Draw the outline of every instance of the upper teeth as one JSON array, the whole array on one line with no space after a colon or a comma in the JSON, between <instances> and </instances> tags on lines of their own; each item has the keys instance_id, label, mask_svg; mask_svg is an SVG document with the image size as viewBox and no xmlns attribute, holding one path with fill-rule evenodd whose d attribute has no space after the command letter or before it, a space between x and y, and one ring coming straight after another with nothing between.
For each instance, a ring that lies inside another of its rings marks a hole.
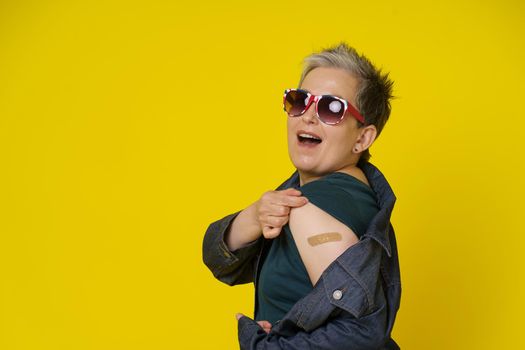
<instances>
[{"instance_id":1,"label":"upper teeth","mask_svg":"<svg viewBox=\"0 0 525 350\"><path fill-rule=\"evenodd\" d=\"M308 134L301 133L300 135L299 133L299 136L307 138L316 139L320 139L312 135Z\"/></svg>"}]
</instances>

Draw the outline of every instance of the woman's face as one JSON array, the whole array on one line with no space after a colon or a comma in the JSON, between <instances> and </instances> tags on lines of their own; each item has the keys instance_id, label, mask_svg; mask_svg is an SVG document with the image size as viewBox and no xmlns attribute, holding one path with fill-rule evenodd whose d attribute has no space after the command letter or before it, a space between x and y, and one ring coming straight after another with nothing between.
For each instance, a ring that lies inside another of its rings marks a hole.
<instances>
[{"instance_id":1,"label":"woman's face","mask_svg":"<svg viewBox=\"0 0 525 350\"><path fill-rule=\"evenodd\" d=\"M353 167L359 158L358 154L352 151L360 133L357 120L348 112L340 123L336 125L328 125L323 123L316 116L313 102L302 116L287 118L288 150L291 161L298 170L301 178L301 183L305 183L335 171L339 171ZM328 94L337 96L346 100L356 107L355 100L358 82L351 74L344 70L338 68L318 67L309 72L299 88L306 90L315 95L321 95ZM300 133L309 133L321 139L321 143L301 142L299 137Z\"/></svg>"}]
</instances>

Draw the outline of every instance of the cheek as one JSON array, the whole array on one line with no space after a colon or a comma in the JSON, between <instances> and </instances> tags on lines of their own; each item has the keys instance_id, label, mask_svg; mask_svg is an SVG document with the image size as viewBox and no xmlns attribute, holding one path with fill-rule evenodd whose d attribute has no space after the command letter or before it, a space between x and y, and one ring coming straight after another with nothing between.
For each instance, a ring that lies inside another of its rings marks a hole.
<instances>
[{"instance_id":1,"label":"cheek","mask_svg":"<svg viewBox=\"0 0 525 350\"><path fill-rule=\"evenodd\" d=\"M331 155L339 158L343 158L347 156L351 151L353 143L354 137L350 130L342 129L334 131L327 135L329 139L329 147L334 154Z\"/></svg>"}]
</instances>

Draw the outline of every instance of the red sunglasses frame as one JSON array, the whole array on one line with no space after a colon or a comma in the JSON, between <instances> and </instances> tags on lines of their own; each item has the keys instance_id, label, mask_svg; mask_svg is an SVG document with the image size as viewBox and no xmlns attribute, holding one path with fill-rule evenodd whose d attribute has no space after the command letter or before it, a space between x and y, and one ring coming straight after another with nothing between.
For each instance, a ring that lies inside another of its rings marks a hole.
<instances>
[{"instance_id":1,"label":"red sunglasses frame","mask_svg":"<svg viewBox=\"0 0 525 350\"><path fill-rule=\"evenodd\" d=\"M284 93L283 100L283 108L286 113L291 117L296 117L301 115L305 113L308 109L312 103L315 103L316 113L317 118L322 122L328 125L336 125L340 123L344 118L347 112L349 112L353 115L355 119L364 124L365 124L365 119L353 105L344 99L331 95L314 95L307 91L302 89L286 89ZM324 97L329 97L337 100L342 102L344 106L343 114L337 122L333 124L327 123L320 118L318 111L318 101ZM308 101L305 106L301 113L294 115L290 115L286 110L286 97L288 93L294 91L302 92L307 95Z\"/></svg>"}]
</instances>

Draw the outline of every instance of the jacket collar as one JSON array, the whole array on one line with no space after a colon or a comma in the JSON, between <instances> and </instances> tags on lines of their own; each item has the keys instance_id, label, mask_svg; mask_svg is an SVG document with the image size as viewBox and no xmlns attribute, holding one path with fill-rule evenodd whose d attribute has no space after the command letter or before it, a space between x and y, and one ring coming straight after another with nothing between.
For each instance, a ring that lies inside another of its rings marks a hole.
<instances>
[{"instance_id":1,"label":"jacket collar","mask_svg":"<svg viewBox=\"0 0 525 350\"><path fill-rule=\"evenodd\" d=\"M364 173L371 187L376 194L378 203L380 210L374 217L368 227L363 237L370 237L379 243L386 251L388 258L392 256L391 245L389 237L390 221L391 214L396 200L396 197L390 185L380 170L374 164L366 162L359 162L357 165ZM286 188L293 187L298 188L300 183L299 174L297 169L288 180L279 187Z\"/></svg>"}]
</instances>

